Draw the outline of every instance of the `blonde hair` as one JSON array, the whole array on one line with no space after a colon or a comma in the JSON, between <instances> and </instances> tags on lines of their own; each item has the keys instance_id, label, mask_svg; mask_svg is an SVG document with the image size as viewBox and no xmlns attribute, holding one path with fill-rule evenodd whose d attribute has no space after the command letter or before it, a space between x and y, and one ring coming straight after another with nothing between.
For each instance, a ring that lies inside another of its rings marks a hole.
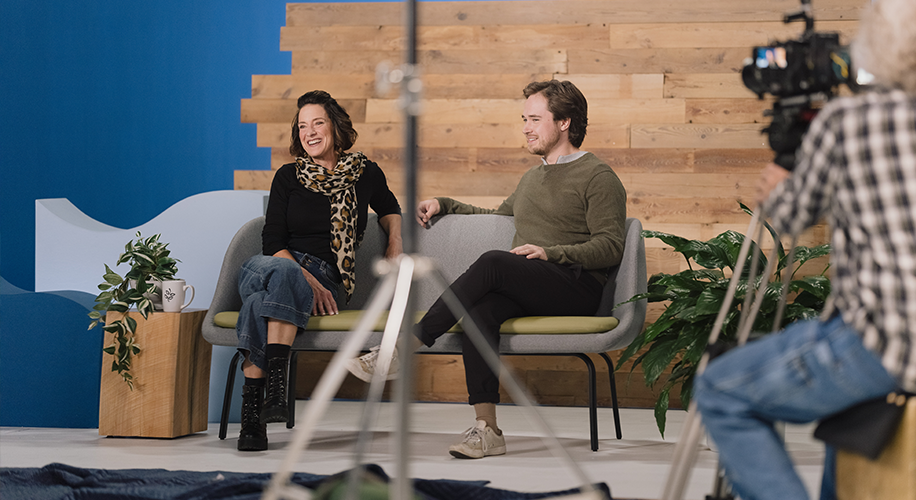
<instances>
[{"instance_id":1,"label":"blonde hair","mask_svg":"<svg viewBox=\"0 0 916 500\"><path fill-rule=\"evenodd\" d=\"M916 0L875 0L865 11L859 26L859 31L851 45L852 59L855 66L864 69L874 75L876 84L886 87L901 89L910 94L916 94L916 27Z\"/></svg>"}]
</instances>

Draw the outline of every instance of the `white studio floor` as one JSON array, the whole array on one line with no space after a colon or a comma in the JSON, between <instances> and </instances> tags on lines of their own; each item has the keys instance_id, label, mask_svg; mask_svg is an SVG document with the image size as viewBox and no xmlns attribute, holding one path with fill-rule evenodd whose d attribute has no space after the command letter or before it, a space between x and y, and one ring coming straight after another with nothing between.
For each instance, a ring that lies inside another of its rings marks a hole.
<instances>
[{"instance_id":1,"label":"white studio floor","mask_svg":"<svg viewBox=\"0 0 916 500\"><path fill-rule=\"evenodd\" d=\"M227 440L218 439L218 424L211 423L208 431L172 440L100 437L96 429L0 428L0 467L39 467L56 462L84 468L124 469L143 468L202 471L277 472L297 429L286 429L285 424L272 424L268 427L269 451L240 453L236 448L239 424L230 424ZM473 424L473 409L462 403L417 403L412 406L410 477L429 479L488 480L491 487L524 492L549 492L580 486L573 471L552 455L522 407L503 405L498 406L499 425L507 435L507 455L476 460L453 459L446 448ZM671 457L686 415L685 411L669 410L666 439L660 438L651 409L621 409L623 440L615 437L611 408L599 408L599 451L593 452L589 449L587 407L544 407L538 409L564 447L592 482L606 482L615 498L659 499L671 465ZM320 422L311 446L301 454L296 471L317 474L333 474L353 467L353 451L363 403L356 401L334 401ZM823 446L811 437L812 426L787 426L786 443L813 497L819 487ZM383 403L373 429L375 434L364 462L378 464L391 476L395 472L393 421L396 409L394 403ZM702 500L712 489L718 455L703 442L684 499ZM297 401L297 417L300 424L309 401Z\"/></svg>"}]
</instances>

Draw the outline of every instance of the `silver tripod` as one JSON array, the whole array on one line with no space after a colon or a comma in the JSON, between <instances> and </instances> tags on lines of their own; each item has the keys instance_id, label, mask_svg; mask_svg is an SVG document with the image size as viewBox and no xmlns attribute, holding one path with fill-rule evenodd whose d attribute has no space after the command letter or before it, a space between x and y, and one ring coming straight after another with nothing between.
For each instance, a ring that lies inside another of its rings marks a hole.
<instances>
[{"instance_id":1,"label":"silver tripod","mask_svg":"<svg viewBox=\"0 0 916 500\"><path fill-rule=\"evenodd\" d=\"M470 320L466 310L428 259L411 255L402 255L396 263L381 260L377 264L377 270L383 277L358 325L332 359L317 386L280 469L273 477L269 488L263 498L269 500L311 498L309 491L289 482L293 468L314 434L317 424L346 375L346 361L357 355L370 335L373 326L389 302L391 306L379 352L376 370L371 381L354 456L354 467L349 476L346 499L356 499L359 488L362 458L370 438L369 426L377 414L385 382L398 338L400 342L399 352L409 353L413 322L404 320L410 318L411 286L415 280L432 278L444 287L443 300L456 317L464 317L462 325L468 340L472 341L492 370L500 375L503 384L510 396L527 410L530 418L538 427L552 453L569 467L582 485L579 493L566 497L595 500L606 498L602 491L595 489L590 480L572 459L535 408L526 390L519 385L491 348L477 326ZM408 474L409 444L409 429L403 424L408 420L410 394L413 381L412 355L406 354L400 367L396 396L399 404L395 451L399 460L390 493L391 498L404 499L412 498L412 490Z\"/></svg>"},{"instance_id":2,"label":"silver tripod","mask_svg":"<svg viewBox=\"0 0 916 500\"><path fill-rule=\"evenodd\" d=\"M418 255L415 248L417 225L410 221L401 228L405 254L395 262L381 261L376 264L376 272L383 277L370 299L368 307L342 347L338 350L320 379L279 471L275 474L263 497L268 500L312 498L308 490L290 483L290 477L300 455L310 443L318 423L347 373L346 362L360 352L383 310L390 304L390 311L379 350L376 370L370 384L354 456L354 466L349 476L345 499L357 499L362 471L362 457L370 437L369 427L377 413L396 343L403 356L394 398L398 401L395 452L398 461L388 496L401 500L413 498L409 469L410 403L412 399L413 375L413 359L410 340L415 315L411 290L415 280L434 278L445 290L443 298L455 317L464 317L463 326L466 336L481 353L490 368L500 375L503 384L515 402L524 406L545 437L545 441L555 456L561 458L573 471L582 485L578 494L568 497L595 500L606 498L602 492L594 488L588 478L566 452L548 426L535 409L528 394L514 379L491 348L478 328L468 317L467 312L429 260ZM412 209L416 206L417 142L417 118L420 112L420 95L423 86L419 76L416 53L417 0L405 0L405 26L407 45L404 66L394 71L382 70L377 83L381 89L392 83L399 83L402 89L399 103L405 114L405 204Z\"/></svg>"}]
</instances>

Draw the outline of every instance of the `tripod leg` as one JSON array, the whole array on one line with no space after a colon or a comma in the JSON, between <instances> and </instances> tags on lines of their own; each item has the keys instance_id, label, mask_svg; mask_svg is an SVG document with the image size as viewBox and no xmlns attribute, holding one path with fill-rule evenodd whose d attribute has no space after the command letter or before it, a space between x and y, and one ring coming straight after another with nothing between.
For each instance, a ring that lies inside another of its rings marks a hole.
<instances>
[{"instance_id":1,"label":"tripod leg","mask_svg":"<svg viewBox=\"0 0 916 500\"><path fill-rule=\"evenodd\" d=\"M289 479L302 451L307 447L316 429L319 418L323 415L347 373L346 362L357 354L371 333L373 326L392 297L395 285L396 273L390 273L378 286L365 313L361 317L357 326L340 349L335 355L319 381L300 425L296 427L293 440L290 444L288 452L278 472L273 476L270 484L263 497L266 500L278 500L290 487Z\"/></svg>"},{"instance_id":2,"label":"tripod leg","mask_svg":"<svg viewBox=\"0 0 916 500\"><path fill-rule=\"evenodd\" d=\"M734 500L734 496L732 495L730 486L721 465L717 465L717 471L712 494L706 496L706 500Z\"/></svg>"}]
</instances>

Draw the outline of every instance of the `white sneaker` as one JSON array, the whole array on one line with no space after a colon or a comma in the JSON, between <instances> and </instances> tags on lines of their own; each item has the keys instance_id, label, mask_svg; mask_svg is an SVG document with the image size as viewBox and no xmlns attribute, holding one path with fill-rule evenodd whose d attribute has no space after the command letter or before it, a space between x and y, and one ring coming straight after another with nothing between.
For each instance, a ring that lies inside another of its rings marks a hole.
<instances>
[{"instance_id":1,"label":"white sneaker","mask_svg":"<svg viewBox=\"0 0 916 500\"><path fill-rule=\"evenodd\" d=\"M356 377L366 382L370 382L375 373L380 345L370 349L370 352L357 358L349 359L346 365L348 370ZM395 347L387 376L387 380L392 380L397 378L399 363L397 348Z\"/></svg>"},{"instance_id":2,"label":"white sneaker","mask_svg":"<svg viewBox=\"0 0 916 500\"><path fill-rule=\"evenodd\" d=\"M460 442L454 444L449 447L449 453L456 458L465 458L476 459L488 456L501 455L506 453L505 439L504 435L499 435L482 420L478 420L476 426L467 430L463 438Z\"/></svg>"}]
</instances>

